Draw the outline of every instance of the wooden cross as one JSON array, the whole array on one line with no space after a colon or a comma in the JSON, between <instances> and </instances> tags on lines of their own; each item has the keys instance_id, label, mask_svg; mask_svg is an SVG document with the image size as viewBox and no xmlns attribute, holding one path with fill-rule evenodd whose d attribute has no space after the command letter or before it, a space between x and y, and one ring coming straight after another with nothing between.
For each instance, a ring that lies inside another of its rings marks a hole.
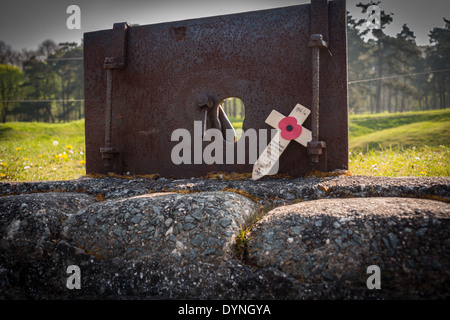
<instances>
[{"instance_id":1,"label":"wooden cross","mask_svg":"<svg viewBox=\"0 0 450 320\"><path fill-rule=\"evenodd\" d=\"M312 111L299 104L298 103L288 117L286 117L274 109L268 117L265 122L269 125L279 130L278 131L255 163L253 168L252 177L253 180L257 180L266 175L273 175L278 172L279 158L291 141L293 140L307 147L308 142L312 141L312 135L311 131L301 126Z\"/></svg>"}]
</instances>

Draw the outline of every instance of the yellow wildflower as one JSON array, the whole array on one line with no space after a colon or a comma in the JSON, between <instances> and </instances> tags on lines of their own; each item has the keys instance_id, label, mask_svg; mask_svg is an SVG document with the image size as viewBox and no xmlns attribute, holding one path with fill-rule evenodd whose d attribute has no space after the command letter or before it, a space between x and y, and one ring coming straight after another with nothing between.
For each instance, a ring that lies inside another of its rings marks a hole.
<instances>
[{"instance_id":1,"label":"yellow wildflower","mask_svg":"<svg viewBox=\"0 0 450 320\"><path fill-rule=\"evenodd\" d=\"M17 147L16 150L21 150L22 148L21 147Z\"/></svg>"},{"instance_id":2,"label":"yellow wildflower","mask_svg":"<svg viewBox=\"0 0 450 320\"><path fill-rule=\"evenodd\" d=\"M44 156L42 155L38 155L39 158L42 158Z\"/></svg>"},{"instance_id":3,"label":"yellow wildflower","mask_svg":"<svg viewBox=\"0 0 450 320\"><path fill-rule=\"evenodd\" d=\"M0 165L4 167L8 165L7 164L2 162Z\"/></svg>"},{"instance_id":4,"label":"yellow wildflower","mask_svg":"<svg viewBox=\"0 0 450 320\"><path fill-rule=\"evenodd\" d=\"M87 161L83 160L79 162L80 164L84 165L86 162Z\"/></svg>"},{"instance_id":5,"label":"yellow wildflower","mask_svg":"<svg viewBox=\"0 0 450 320\"><path fill-rule=\"evenodd\" d=\"M58 159L62 159L66 160L68 157L66 153L61 153L63 154L55 154L55 158Z\"/></svg>"},{"instance_id":6,"label":"yellow wildflower","mask_svg":"<svg viewBox=\"0 0 450 320\"><path fill-rule=\"evenodd\" d=\"M73 146L71 145L66 145L65 147L68 149L73 149Z\"/></svg>"}]
</instances>

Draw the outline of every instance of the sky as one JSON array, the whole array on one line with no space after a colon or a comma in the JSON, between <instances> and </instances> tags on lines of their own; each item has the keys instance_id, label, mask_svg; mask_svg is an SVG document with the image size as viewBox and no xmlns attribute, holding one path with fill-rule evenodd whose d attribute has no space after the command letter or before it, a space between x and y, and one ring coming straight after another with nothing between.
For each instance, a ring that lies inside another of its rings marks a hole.
<instances>
[{"instance_id":1,"label":"sky","mask_svg":"<svg viewBox=\"0 0 450 320\"><path fill-rule=\"evenodd\" d=\"M310 0L149 0L42 0L35 1L28 0L0 0L0 39L16 50L26 49L35 50L45 39L51 39L57 42L76 42L80 43L84 32L107 29L111 29L114 23L126 21L131 24L143 25L244 12L275 8L309 3ZM380 8L388 13L394 13L394 22L385 30L387 34L394 36L401 31L402 24L407 23L411 30L415 32L416 40L419 45L429 44L428 35L431 29L435 27L444 27L443 18L450 19L450 0L382 0ZM80 9L81 30L68 29L66 23L71 14L66 12L69 5L78 5ZM370 0L347 0L347 9L353 17L363 17L356 5L359 1L367 4Z\"/></svg>"}]
</instances>

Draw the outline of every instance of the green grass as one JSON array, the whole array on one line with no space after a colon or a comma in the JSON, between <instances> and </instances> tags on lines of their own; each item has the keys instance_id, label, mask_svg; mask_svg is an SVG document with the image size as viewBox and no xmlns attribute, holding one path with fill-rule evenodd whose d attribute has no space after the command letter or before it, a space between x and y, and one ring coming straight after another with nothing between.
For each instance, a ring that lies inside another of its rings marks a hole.
<instances>
[{"instance_id":1,"label":"green grass","mask_svg":"<svg viewBox=\"0 0 450 320\"><path fill-rule=\"evenodd\" d=\"M425 121L403 125L398 127L381 130L350 139L350 150L365 150L384 149L392 147L405 148L409 148L426 145L433 147L438 147L441 145L450 145L450 121L442 122L432 122Z\"/></svg>"},{"instance_id":2,"label":"green grass","mask_svg":"<svg viewBox=\"0 0 450 320\"><path fill-rule=\"evenodd\" d=\"M402 148L388 148L370 149L365 152L350 152L349 159L349 167L353 175L398 177L405 176L450 176L450 168L449 164L450 156L450 148L443 146L436 148L427 146L422 147Z\"/></svg>"},{"instance_id":3,"label":"green grass","mask_svg":"<svg viewBox=\"0 0 450 320\"><path fill-rule=\"evenodd\" d=\"M349 118L350 122L349 127L350 140L362 136L372 133L375 133L386 129L397 128L406 125L423 122L450 122L450 109L446 109L444 110L420 111L413 112L399 113L388 114L390 113L374 114L352 115Z\"/></svg>"},{"instance_id":4,"label":"green grass","mask_svg":"<svg viewBox=\"0 0 450 320\"><path fill-rule=\"evenodd\" d=\"M349 161L350 171L355 175L384 176L450 176L450 170L450 109L445 110L425 111L392 114L356 115L350 116L349 135Z\"/></svg>"},{"instance_id":5,"label":"green grass","mask_svg":"<svg viewBox=\"0 0 450 320\"><path fill-rule=\"evenodd\" d=\"M61 180L78 178L85 174L85 152L84 121L80 120L74 122L62 124L36 123L8 123L0 125L0 179L3 181L28 181L51 180Z\"/></svg>"},{"instance_id":6,"label":"green grass","mask_svg":"<svg viewBox=\"0 0 450 320\"><path fill-rule=\"evenodd\" d=\"M450 109L436 111L412 112L397 114L355 115L350 116L349 135L349 159L350 171L355 175L380 176L450 176ZM35 123L12 123L0 124L0 181L65 180L78 178L85 174L85 151L84 120L61 124ZM236 130L242 128L242 119L230 119Z\"/></svg>"}]
</instances>

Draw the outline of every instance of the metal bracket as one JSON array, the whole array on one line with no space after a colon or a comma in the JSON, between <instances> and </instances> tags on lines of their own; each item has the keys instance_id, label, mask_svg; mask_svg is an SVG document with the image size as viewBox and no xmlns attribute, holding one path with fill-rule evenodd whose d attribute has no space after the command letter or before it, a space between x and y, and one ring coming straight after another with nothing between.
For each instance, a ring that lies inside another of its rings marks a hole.
<instances>
[{"instance_id":1,"label":"metal bracket","mask_svg":"<svg viewBox=\"0 0 450 320\"><path fill-rule=\"evenodd\" d=\"M196 103L197 101L197 106L203 111L202 122L202 139L204 136L204 134L206 130L207 114L207 113L213 106L213 100L208 95L202 94L197 97Z\"/></svg>"},{"instance_id":2,"label":"metal bracket","mask_svg":"<svg viewBox=\"0 0 450 320\"><path fill-rule=\"evenodd\" d=\"M329 0L311 0L311 34L322 34L324 42L329 40L328 30L328 26L329 22L328 18Z\"/></svg>"},{"instance_id":3,"label":"metal bracket","mask_svg":"<svg viewBox=\"0 0 450 320\"><path fill-rule=\"evenodd\" d=\"M112 89L113 91L112 82L112 69L121 69L126 67L126 51L128 23L124 22L122 23L115 23L113 27L113 56L105 57L104 64L103 66L106 70L106 92L105 115L105 147L100 148L100 152L102 153L102 158L105 159L105 166L110 170L112 165L111 161L115 154L119 153L118 149L112 147L111 139L112 137Z\"/></svg>"},{"instance_id":4,"label":"metal bracket","mask_svg":"<svg viewBox=\"0 0 450 320\"><path fill-rule=\"evenodd\" d=\"M308 45L312 48L312 101L311 105L312 135L312 141L308 143L308 153L310 157L312 168L321 171L327 171L327 164L326 143L322 141L319 141L319 116L320 96L319 92L320 84L320 48L328 48L328 42L325 40L328 39L328 0L312 0L311 5L311 28L312 34Z\"/></svg>"},{"instance_id":5,"label":"metal bracket","mask_svg":"<svg viewBox=\"0 0 450 320\"><path fill-rule=\"evenodd\" d=\"M113 26L113 35L112 39L113 44L112 49L113 55L105 58L104 68L109 69L120 69L125 67L126 63L127 31L130 26L127 22L122 22L120 23L115 23Z\"/></svg>"}]
</instances>

